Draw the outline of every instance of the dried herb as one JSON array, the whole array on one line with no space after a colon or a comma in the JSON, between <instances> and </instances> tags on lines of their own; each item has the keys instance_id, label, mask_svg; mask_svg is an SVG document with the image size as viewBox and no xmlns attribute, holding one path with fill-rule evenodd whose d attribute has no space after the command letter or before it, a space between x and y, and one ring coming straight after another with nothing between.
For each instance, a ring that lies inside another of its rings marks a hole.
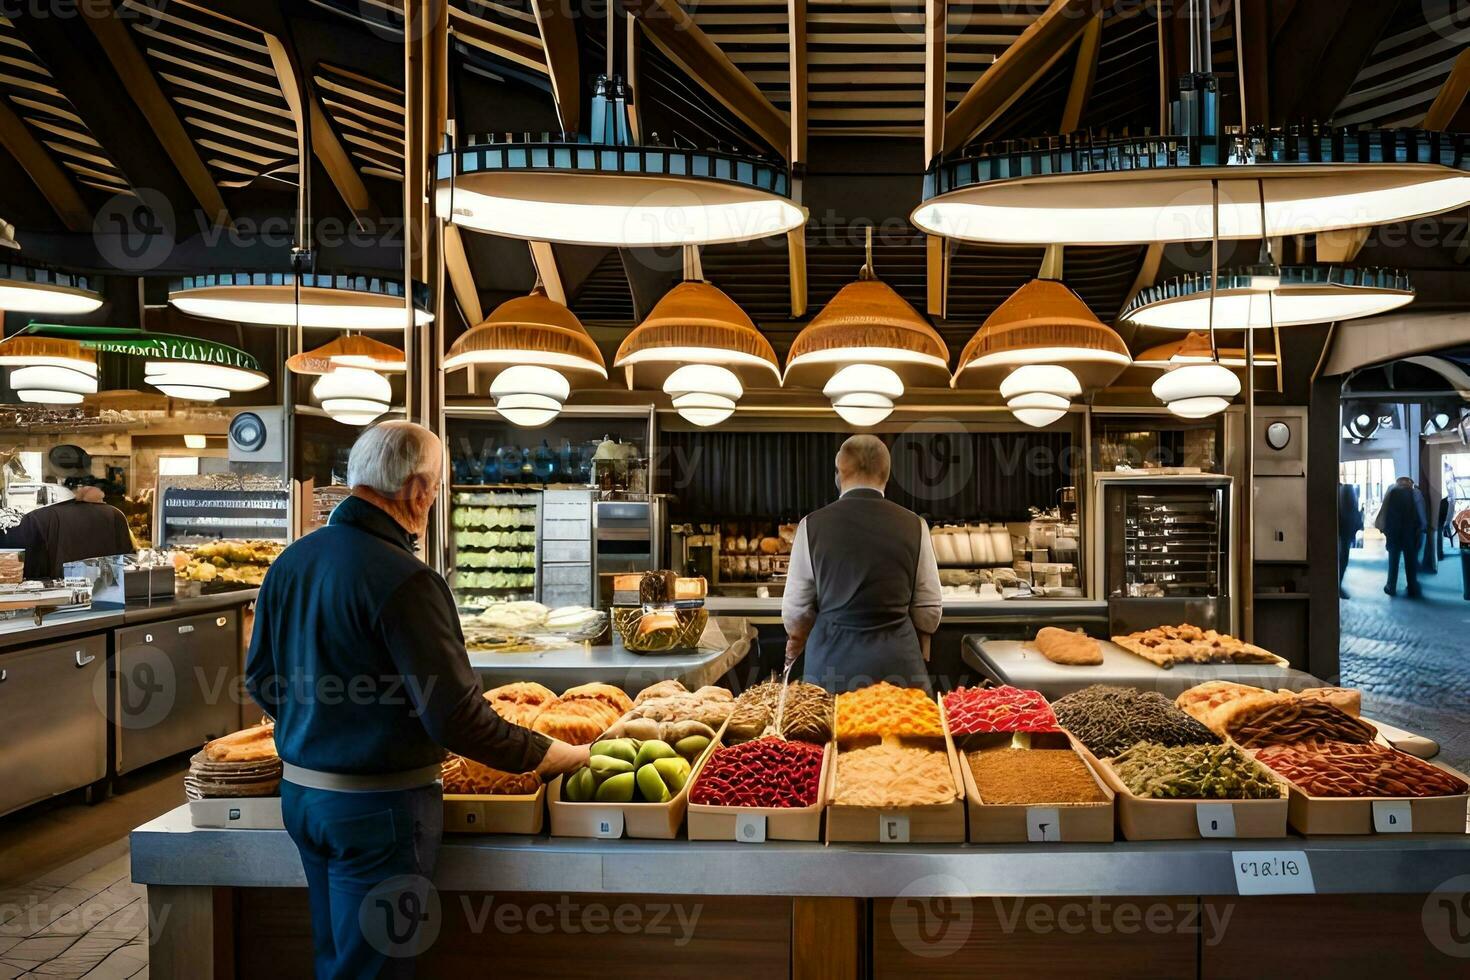
<instances>
[{"instance_id":1,"label":"dried herb","mask_svg":"<svg viewBox=\"0 0 1470 980\"><path fill-rule=\"evenodd\" d=\"M1058 699L1052 706L1059 724L1100 757L1114 756L1138 742L1149 742L1167 746L1220 744L1221 739L1202 723L1188 715L1162 694L1104 685L1095 685Z\"/></svg>"},{"instance_id":2,"label":"dried herb","mask_svg":"<svg viewBox=\"0 0 1470 980\"><path fill-rule=\"evenodd\" d=\"M1271 778L1267 770L1233 744L1168 746L1146 742L1139 742L1109 762L1131 794L1139 797L1165 799L1280 799L1283 795L1283 788Z\"/></svg>"}]
</instances>

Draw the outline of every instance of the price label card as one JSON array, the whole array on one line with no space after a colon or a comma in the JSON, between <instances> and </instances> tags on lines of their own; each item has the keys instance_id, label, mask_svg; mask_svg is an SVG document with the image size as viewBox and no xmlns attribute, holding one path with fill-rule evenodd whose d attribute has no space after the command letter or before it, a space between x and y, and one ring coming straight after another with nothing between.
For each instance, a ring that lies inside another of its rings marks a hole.
<instances>
[{"instance_id":1,"label":"price label card","mask_svg":"<svg viewBox=\"0 0 1470 980\"><path fill-rule=\"evenodd\" d=\"M1377 800L1372 802L1372 811L1374 828L1377 833L1409 833L1413 831L1412 816L1412 804L1406 800Z\"/></svg>"},{"instance_id":2,"label":"price label card","mask_svg":"<svg viewBox=\"0 0 1470 980\"><path fill-rule=\"evenodd\" d=\"M624 831L624 814L620 811L594 815L594 836L598 838L621 838Z\"/></svg>"},{"instance_id":3,"label":"price label card","mask_svg":"<svg viewBox=\"0 0 1470 980\"><path fill-rule=\"evenodd\" d=\"M910 839L910 828L908 816L897 814L880 814L878 818L878 842L883 843L908 843Z\"/></svg>"},{"instance_id":4,"label":"price label card","mask_svg":"<svg viewBox=\"0 0 1470 980\"><path fill-rule=\"evenodd\" d=\"M1198 803L1196 807L1197 824L1200 835L1205 838L1231 838L1237 836L1233 805L1228 803Z\"/></svg>"},{"instance_id":5,"label":"price label card","mask_svg":"<svg viewBox=\"0 0 1470 980\"><path fill-rule=\"evenodd\" d=\"M1061 838L1059 822L1059 812L1057 808L1035 807L1028 807L1026 811L1027 837L1028 842L1059 842Z\"/></svg>"},{"instance_id":6,"label":"price label card","mask_svg":"<svg viewBox=\"0 0 1470 980\"><path fill-rule=\"evenodd\" d=\"M1271 851L1234 851L1232 856L1238 893L1242 896L1280 894L1315 894L1315 886L1307 854L1300 850L1275 850Z\"/></svg>"},{"instance_id":7,"label":"price label card","mask_svg":"<svg viewBox=\"0 0 1470 980\"><path fill-rule=\"evenodd\" d=\"M734 839L739 842L752 843L760 843L766 840L767 819L765 814L737 813L735 821Z\"/></svg>"}]
</instances>

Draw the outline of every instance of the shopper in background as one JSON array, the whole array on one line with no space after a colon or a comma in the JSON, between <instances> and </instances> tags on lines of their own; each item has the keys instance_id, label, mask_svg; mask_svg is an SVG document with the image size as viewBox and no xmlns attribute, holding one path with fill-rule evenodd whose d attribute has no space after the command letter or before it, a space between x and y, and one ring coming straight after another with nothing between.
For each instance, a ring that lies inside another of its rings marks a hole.
<instances>
[{"instance_id":1,"label":"shopper in background","mask_svg":"<svg viewBox=\"0 0 1470 980\"><path fill-rule=\"evenodd\" d=\"M1340 483L1338 489L1339 589L1341 598L1349 598L1342 584L1350 560L1351 550L1364 526L1358 487L1354 484Z\"/></svg>"},{"instance_id":2,"label":"shopper in background","mask_svg":"<svg viewBox=\"0 0 1470 980\"><path fill-rule=\"evenodd\" d=\"M931 688L919 634L932 634L941 623L942 599L937 563L926 521L884 497L892 464L887 447L874 435L856 435L844 442L835 459L839 500L803 518L795 534L781 611L788 638L786 660L788 667L804 652L804 678L833 692L849 691L883 679L909 687Z\"/></svg>"},{"instance_id":3,"label":"shopper in background","mask_svg":"<svg viewBox=\"0 0 1470 980\"><path fill-rule=\"evenodd\" d=\"M347 481L353 493L334 509L328 525L294 543L274 562L260 590L247 672L248 693L275 719L275 742L283 764L282 801L285 826L300 852L308 883L317 976L322 979L412 975L414 957L432 938L430 885L442 833L442 786L437 782L445 748L502 771L556 775L586 764L588 748L570 746L506 722L490 708L468 659L453 598L444 580L413 554L438 492L443 464L442 442L428 429L404 421L382 423L362 434L350 452Z\"/></svg>"},{"instance_id":4,"label":"shopper in background","mask_svg":"<svg viewBox=\"0 0 1470 980\"><path fill-rule=\"evenodd\" d=\"M27 513L18 525L4 533L3 547L25 549L24 577L29 580L52 580L62 578L65 563L92 558L134 553L135 547L124 513L104 502L103 492L95 486L83 486L76 489L74 499L45 506Z\"/></svg>"},{"instance_id":5,"label":"shopper in background","mask_svg":"<svg viewBox=\"0 0 1470 980\"><path fill-rule=\"evenodd\" d=\"M1390 596L1396 596L1399 565L1402 560L1407 585L1406 596L1417 599L1421 594L1418 582L1418 558L1420 545L1428 523L1423 495L1410 478L1405 476L1399 478L1385 495L1376 524L1386 537L1388 556L1388 580L1384 590Z\"/></svg>"},{"instance_id":6,"label":"shopper in background","mask_svg":"<svg viewBox=\"0 0 1470 980\"><path fill-rule=\"evenodd\" d=\"M1453 528L1455 532L1459 549L1462 572L1462 593L1465 600L1470 601L1470 507L1455 516L1453 520Z\"/></svg>"}]
</instances>

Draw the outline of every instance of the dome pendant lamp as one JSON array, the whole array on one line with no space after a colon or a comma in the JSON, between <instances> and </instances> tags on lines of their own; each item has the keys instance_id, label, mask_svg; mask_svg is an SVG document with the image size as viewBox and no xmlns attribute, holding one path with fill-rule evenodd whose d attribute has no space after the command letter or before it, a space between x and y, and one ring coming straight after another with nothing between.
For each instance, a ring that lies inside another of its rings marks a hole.
<instances>
[{"instance_id":1,"label":"dome pendant lamp","mask_svg":"<svg viewBox=\"0 0 1470 980\"><path fill-rule=\"evenodd\" d=\"M649 247L746 241L785 233L806 223L807 210L791 201L791 179L786 164L761 157L714 150L633 144L623 78L598 76L593 101L590 135L543 134L536 140L499 141L492 137L472 137L468 144L437 157L436 205L438 213L461 226L505 237L611 247Z\"/></svg>"},{"instance_id":2,"label":"dome pendant lamp","mask_svg":"<svg viewBox=\"0 0 1470 980\"><path fill-rule=\"evenodd\" d=\"M0 365L10 368L9 385L21 402L57 405L82 403L84 396L98 392L96 355L74 340L17 334L0 342Z\"/></svg>"},{"instance_id":3,"label":"dome pendant lamp","mask_svg":"<svg viewBox=\"0 0 1470 980\"><path fill-rule=\"evenodd\" d=\"M1000 393L1015 417L1026 425L1039 428L1053 424L1065 416L1071 405L1071 400L1082 393L1082 387L1076 376L1067 368L1055 365L1024 365L1011 373L1000 385Z\"/></svg>"},{"instance_id":4,"label":"dome pendant lamp","mask_svg":"<svg viewBox=\"0 0 1470 980\"><path fill-rule=\"evenodd\" d=\"M313 350L296 354L287 360L287 368L294 374L319 376L312 388L312 394L331 418L345 425L361 426L370 424L391 409L391 383L382 374L406 371L406 358L401 350L363 335L346 335Z\"/></svg>"},{"instance_id":5,"label":"dome pendant lamp","mask_svg":"<svg viewBox=\"0 0 1470 980\"><path fill-rule=\"evenodd\" d=\"M1064 243L1090 245L1201 240L1213 234L1226 239L1272 238L1376 225L1438 214L1470 204L1470 139L1466 135L1404 129L1374 131L1316 126L1289 129L1252 127L1248 132L1226 133L1220 123L1218 81L1210 65L1207 0L1195 0L1187 15L1197 27L1191 48L1191 72L1180 79L1171 135L1095 139L1085 135L1028 140L936 157L925 177L924 200L912 214L912 224L931 234L960 240L1024 244ZM1262 182L1273 204L1263 211L1256 206L1257 182Z\"/></svg>"}]
</instances>

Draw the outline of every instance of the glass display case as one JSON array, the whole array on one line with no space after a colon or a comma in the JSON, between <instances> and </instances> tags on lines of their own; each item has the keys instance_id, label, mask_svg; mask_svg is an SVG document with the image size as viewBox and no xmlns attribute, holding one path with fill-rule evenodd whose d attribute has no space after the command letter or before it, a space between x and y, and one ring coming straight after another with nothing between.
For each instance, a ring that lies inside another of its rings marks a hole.
<instances>
[{"instance_id":1,"label":"glass display case","mask_svg":"<svg viewBox=\"0 0 1470 980\"><path fill-rule=\"evenodd\" d=\"M539 491L485 490L454 490L450 496L450 585L460 607L478 609L498 601L535 600L538 595L538 532L543 495Z\"/></svg>"},{"instance_id":2,"label":"glass display case","mask_svg":"<svg viewBox=\"0 0 1470 980\"><path fill-rule=\"evenodd\" d=\"M1185 623L1229 633L1232 629L1232 479L1214 475L1162 476L1099 474L1093 503L1099 509L1093 524L1098 540L1097 594L1108 601L1114 634Z\"/></svg>"}]
</instances>

